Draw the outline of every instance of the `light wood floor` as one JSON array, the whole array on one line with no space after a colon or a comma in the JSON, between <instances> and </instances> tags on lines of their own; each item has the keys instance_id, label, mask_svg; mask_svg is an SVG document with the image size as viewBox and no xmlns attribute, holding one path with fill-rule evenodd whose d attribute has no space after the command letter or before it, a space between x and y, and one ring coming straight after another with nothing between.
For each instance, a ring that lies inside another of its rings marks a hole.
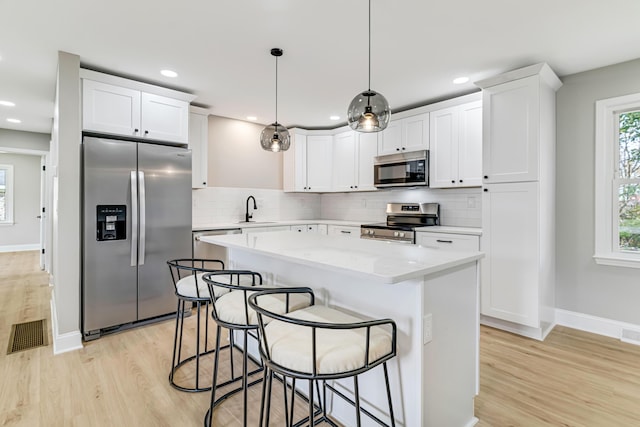
<instances>
[{"instance_id":1,"label":"light wood floor","mask_svg":"<svg viewBox=\"0 0 640 427\"><path fill-rule=\"evenodd\" d=\"M175 390L167 383L174 325L172 321L154 324L107 336L89 343L81 350L53 356L51 345L9 355L5 354L11 324L46 318L50 329L50 292L47 275L38 270L38 252L0 253L0 348L0 400L0 425L37 427L62 426L201 426L209 397L208 393L186 393ZM484 327L481 332L481 389L475 405L480 427L577 426L591 427L640 426L640 348L614 340L557 326L543 343ZM214 426L241 426L241 399L231 398L216 411ZM251 425L256 425L260 386L251 390L250 402ZM208 382L211 373L206 362L202 380ZM283 425L277 414L273 425Z\"/></svg>"}]
</instances>

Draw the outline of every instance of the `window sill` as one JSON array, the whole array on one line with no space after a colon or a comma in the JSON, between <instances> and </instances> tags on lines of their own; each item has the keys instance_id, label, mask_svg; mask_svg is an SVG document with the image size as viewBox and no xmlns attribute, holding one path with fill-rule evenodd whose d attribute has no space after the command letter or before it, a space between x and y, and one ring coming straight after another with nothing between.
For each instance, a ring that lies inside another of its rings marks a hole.
<instances>
[{"instance_id":1,"label":"window sill","mask_svg":"<svg viewBox=\"0 0 640 427\"><path fill-rule=\"evenodd\" d=\"M593 257L596 263L600 265L605 265L619 267L636 268L640 268L640 255L608 254L600 254Z\"/></svg>"}]
</instances>

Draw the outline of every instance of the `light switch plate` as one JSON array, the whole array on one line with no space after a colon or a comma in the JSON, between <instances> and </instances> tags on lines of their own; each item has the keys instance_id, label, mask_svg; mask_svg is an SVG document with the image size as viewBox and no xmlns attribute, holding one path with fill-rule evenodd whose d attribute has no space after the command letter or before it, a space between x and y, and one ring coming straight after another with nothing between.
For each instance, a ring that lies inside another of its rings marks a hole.
<instances>
[{"instance_id":1,"label":"light switch plate","mask_svg":"<svg viewBox=\"0 0 640 427\"><path fill-rule=\"evenodd\" d=\"M427 344L432 341L433 337L432 336L432 314L428 314L424 316L423 317L423 344Z\"/></svg>"}]
</instances>

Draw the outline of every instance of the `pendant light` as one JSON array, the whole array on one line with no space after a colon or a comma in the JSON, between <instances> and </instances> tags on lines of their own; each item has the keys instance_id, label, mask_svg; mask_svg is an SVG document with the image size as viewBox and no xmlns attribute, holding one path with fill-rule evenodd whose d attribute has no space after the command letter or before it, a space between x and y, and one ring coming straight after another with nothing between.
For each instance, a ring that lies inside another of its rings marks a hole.
<instances>
[{"instance_id":1,"label":"pendant light","mask_svg":"<svg viewBox=\"0 0 640 427\"><path fill-rule=\"evenodd\" d=\"M391 113L388 102L385 97L381 94L371 90L371 0L369 0L369 82L367 90L357 95L351 102L348 108L347 119L349 126L354 130L360 132L378 132L384 130L387 126L389 122Z\"/></svg>"},{"instance_id":2,"label":"pendant light","mask_svg":"<svg viewBox=\"0 0 640 427\"><path fill-rule=\"evenodd\" d=\"M275 122L265 127L261 133L260 140L261 145L264 150L274 152L286 151L290 146L290 136L288 130L277 121L277 67L278 57L283 56L283 50L278 48L273 48L270 52L276 59L276 99Z\"/></svg>"}]
</instances>

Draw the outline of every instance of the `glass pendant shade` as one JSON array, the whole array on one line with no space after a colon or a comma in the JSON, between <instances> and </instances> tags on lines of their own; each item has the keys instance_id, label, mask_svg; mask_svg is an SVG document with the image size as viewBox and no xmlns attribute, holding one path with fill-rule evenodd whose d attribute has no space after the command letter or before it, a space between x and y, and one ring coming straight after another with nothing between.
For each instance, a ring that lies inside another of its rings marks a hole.
<instances>
[{"instance_id":1,"label":"glass pendant shade","mask_svg":"<svg viewBox=\"0 0 640 427\"><path fill-rule=\"evenodd\" d=\"M371 90L366 91L358 94L351 102L348 108L347 116L347 120L351 129L360 132L378 132L384 130L387 126L389 122L391 114L390 108L388 102L385 97L381 94Z\"/></svg>"},{"instance_id":2,"label":"glass pendant shade","mask_svg":"<svg viewBox=\"0 0 640 427\"><path fill-rule=\"evenodd\" d=\"M287 129L283 126L276 122L264 128L261 133L260 140L261 145L264 150L274 152L287 151L290 147L290 135Z\"/></svg>"}]
</instances>

